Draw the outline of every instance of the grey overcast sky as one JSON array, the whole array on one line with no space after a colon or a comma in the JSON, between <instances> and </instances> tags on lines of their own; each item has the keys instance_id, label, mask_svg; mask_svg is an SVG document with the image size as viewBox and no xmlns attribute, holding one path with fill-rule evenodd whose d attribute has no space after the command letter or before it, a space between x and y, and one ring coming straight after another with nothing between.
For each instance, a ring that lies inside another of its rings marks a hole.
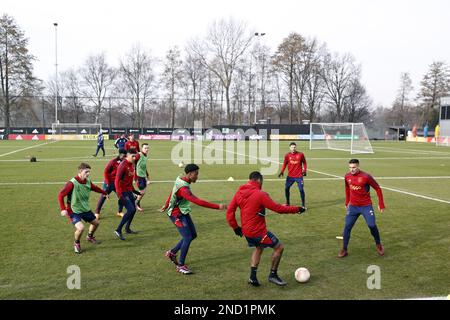
<instances>
[{"instance_id":1,"label":"grey overcast sky","mask_svg":"<svg viewBox=\"0 0 450 320\"><path fill-rule=\"evenodd\" d=\"M140 43L158 57L163 57L168 49L176 45L183 49L189 39L204 35L210 23L216 19L232 17L246 22L250 30L267 33L260 40L274 50L284 37L294 31L306 37L315 37L322 42L326 42L330 50L341 53L351 52L362 66L362 79L375 104L390 105L396 96L401 72L410 72L415 90L419 89L420 81L433 61L443 60L450 64L450 1L446 0L227 0L220 1L214 0L71 0L1 0L0 14L6 13L14 17L30 41L29 49L38 59L35 64L35 75L47 81L55 72L55 31L54 22L58 23L57 35L59 71L80 66L88 55L105 52L110 63L116 67L119 59L136 43Z\"/></svg>"}]
</instances>

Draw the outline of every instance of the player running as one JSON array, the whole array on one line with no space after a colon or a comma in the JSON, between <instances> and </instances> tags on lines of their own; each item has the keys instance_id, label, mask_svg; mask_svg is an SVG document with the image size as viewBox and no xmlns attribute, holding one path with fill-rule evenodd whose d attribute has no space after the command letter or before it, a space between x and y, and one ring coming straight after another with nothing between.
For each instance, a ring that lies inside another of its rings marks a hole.
<instances>
[{"instance_id":1,"label":"player running","mask_svg":"<svg viewBox=\"0 0 450 320\"><path fill-rule=\"evenodd\" d=\"M288 284L280 278L277 273L278 268L284 248L283 244L279 240L274 234L267 230L265 219L265 208L269 209L278 213L301 213L305 212L305 208L301 206L290 206L278 204L271 199L267 193L262 191L263 177L259 172L255 171L249 175L249 181L244 185L240 186L238 190L229 204L226 216L227 222L234 230L235 234L241 237L244 235L248 243L248 247L255 247L251 260L251 271L248 283L254 286L260 286L257 276L257 270L264 248L269 247L273 249L271 271L267 280L277 285L282 286ZM235 213L238 207L240 208L242 228L239 226L236 220Z\"/></svg>"},{"instance_id":2,"label":"player running","mask_svg":"<svg viewBox=\"0 0 450 320\"><path fill-rule=\"evenodd\" d=\"M374 188L377 194L379 203L378 208L381 213L384 211L385 207L381 188L372 176L364 172L359 169L359 159L351 159L349 162L349 166L350 172L345 175L345 190L346 194L345 205L347 212L345 220L345 225L343 233L343 247L339 252L338 257L342 258L348 255L347 249L350 238L351 231L358 217L362 214L369 228L371 233L375 240L377 252L383 256L384 252L379 233L375 220L375 215L370 195L370 187Z\"/></svg>"},{"instance_id":3,"label":"player running","mask_svg":"<svg viewBox=\"0 0 450 320\"><path fill-rule=\"evenodd\" d=\"M147 169L147 164L149 147L148 143L142 143L142 151L137 155L135 159L136 167L136 175L135 179L140 193L137 197L136 202L136 207L140 212L144 211L140 204L140 202L145 194L147 186L147 180L149 176Z\"/></svg>"},{"instance_id":4,"label":"player running","mask_svg":"<svg viewBox=\"0 0 450 320\"><path fill-rule=\"evenodd\" d=\"M165 253L165 256L176 265L177 272L184 274L192 274L192 272L185 264L186 257L191 243L197 236L196 230L190 214L192 211L190 201L202 207L220 210L225 210L227 206L223 204L214 204L198 198L191 193L190 184L197 181L199 173L199 167L194 164L188 164L185 168L185 175L177 178L174 184L172 191L163 207L158 211L163 212L167 209L167 214L176 227L182 238L175 247ZM177 252L181 249L180 259L178 263L177 259Z\"/></svg>"},{"instance_id":5,"label":"player running","mask_svg":"<svg viewBox=\"0 0 450 320\"><path fill-rule=\"evenodd\" d=\"M104 141L104 137L102 132L101 129L98 133L97 138L97 146L96 153L93 155L95 158L100 150L101 149L103 153L103 157L105 156Z\"/></svg>"},{"instance_id":6,"label":"player running","mask_svg":"<svg viewBox=\"0 0 450 320\"><path fill-rule=\"evenodd\" d=\"M93 191L104 195L108 197L107 193L91 182L90 175L91 166L85 163L81 163L78 168L78 174L67 182L63 189L59 192L58 197L62 216L67 216L75 227L74 239L74 251L79 254L82 252L80 244L80 240L84 229L84 225L82 220L91 224L89 230L86 240L93 244L97 244L94 234L99 225L99 223L89 206L89 200L90 192ZM67 206L64 202L65 197L67 197Z\"/></svg>"},{"instance_id":7,"label":"player running","mask_svg":"<svg viewBox=\"0 0 450 320\"><path fill-rule=\"evenodd\" d=\"M285 188L286 205L290 205L290 189L292 185L296 182L298 186L301 198L302 206L305 207L305 197L303 177L307 175L307 165L305 157L303 153L296 150L296 143L291 141L290 146L290 152L285 155L283 165L280 173L277 177L283 177L286 166L288 167L288 175L286 179Z\"/></svg>"},{"instance_id":8,"label":"player running","mask_svg":"<svg viewBox=\"0 0 450 320\"><path fill-rule=\"evenodd\" d=\"M116 192L120 200L127 210L126 212L114 233L121 240L125 240L122 234L122 229L124 225L126 234L136 234L137 232L132 230L130 226L136 212L135 199L135 194L141 194L133 188L133 180L135 173L134 160L137 152L133 149L128 150L124 161L121 162L118 167L115 179L115 186Z\"/></svg>"},{"instance_id":9,"label":"player running","mask_svg":"<svg viewBox=\"0 0 450 320\"><path fill-rule=\"evenodd\" d=\"M108 163L104 170L104 177L103 190L109 195L112 191L116 192L115 185L115 178L117 173L117 169L119 165L125 157L127 153L124 149L120 149L118 156L108 162ZM99 198L95 213L95 215L98 220L100 220L100 215L102 207L107 197L103 195ZM121 202L119 197L118 204L118 209L117 216L124 217L122 212L123 208L123 204Z\"/></svg>"}]
</instances>

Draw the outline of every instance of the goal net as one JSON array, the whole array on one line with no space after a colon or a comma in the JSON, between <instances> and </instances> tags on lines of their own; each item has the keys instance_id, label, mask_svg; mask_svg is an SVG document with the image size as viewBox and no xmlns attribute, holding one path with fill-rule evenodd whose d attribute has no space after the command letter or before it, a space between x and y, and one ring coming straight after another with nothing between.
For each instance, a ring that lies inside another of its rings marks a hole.
<instances>
[{"instance_id":1,"label":"goal net","mask_svg":"<svg viewBox=\"0 0 450 320\"><path fill-rule=\"evenodd\" d=\"M310 149L325 149L347 151L352 154L365 153L374 153L374 152L368 137L367 132L363 123L310 123Z\"/></svg>"},{"instance_id":2,"label":"goal net","mask_svg":"<svg viewBox=\"0 0 450 320\"><path fill-rule=\"evenodd\" d=\"M101 123L61 123L52 123L52 132L51 130L53 140L96 140L98 132L102 131L102 127Z\"/></svg>"}]
</instances>

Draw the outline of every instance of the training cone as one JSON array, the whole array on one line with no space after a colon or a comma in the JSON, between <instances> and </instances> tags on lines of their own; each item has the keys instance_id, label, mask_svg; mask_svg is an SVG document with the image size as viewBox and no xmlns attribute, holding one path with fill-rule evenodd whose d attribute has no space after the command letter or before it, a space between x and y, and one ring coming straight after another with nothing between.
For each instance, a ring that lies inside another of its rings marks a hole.
<instances>
[{"instance_id":1,"label":"training cone","mask_svg":"<svg viewBox=\"0 0 450 320\"><path fill-rule=\"evenodd\" d=\"M234 178L233 177L229 177L227 181L234 181Z\"/></svg>"}]
</instances>

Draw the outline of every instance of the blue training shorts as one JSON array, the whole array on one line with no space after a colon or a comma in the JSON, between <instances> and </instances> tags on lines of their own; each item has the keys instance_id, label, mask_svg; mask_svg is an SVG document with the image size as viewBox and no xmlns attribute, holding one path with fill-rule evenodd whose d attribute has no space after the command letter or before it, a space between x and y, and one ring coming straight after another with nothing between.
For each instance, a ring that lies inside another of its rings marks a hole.
<instances>
[{"instance_id":1,"label":"blue training shorts","mask_svg":"<svg viewBox=\"0 0 450 320\"><path fill-rule=\"evenodd\" d=\"M278 245L280 241L279 240L274 234L269 231L268 231L266 235L262 237L257 237L253 238L245 237L248 243L249 248L250 247L256 247L261 246L264 248L268 247L272 248Z\"/></svg>"},{"instance_id":2,"label":"blue training shorts","mask_svg":"<svg viewBox=\"0 0 450 320\"><path fill-rule=\"evenodd\" d=\"M139 190L143 190L146 189L147 185L147 179L143 177L137 177L137 185Z\"/></svg>"},{"instance_id":3,"label":"blue training shorts","mask_svg":"<svg viewBox=\"0 0 450 320\"><path fill-rule=\"evenodd\" d=\"M82 220L83 220L86 222L91 222L96 219L96 218L93 212L91 211L87 212L81 213L73 213L70 215L70 219L73 225L74 225Z\"/></svg>"}]
</instances>

